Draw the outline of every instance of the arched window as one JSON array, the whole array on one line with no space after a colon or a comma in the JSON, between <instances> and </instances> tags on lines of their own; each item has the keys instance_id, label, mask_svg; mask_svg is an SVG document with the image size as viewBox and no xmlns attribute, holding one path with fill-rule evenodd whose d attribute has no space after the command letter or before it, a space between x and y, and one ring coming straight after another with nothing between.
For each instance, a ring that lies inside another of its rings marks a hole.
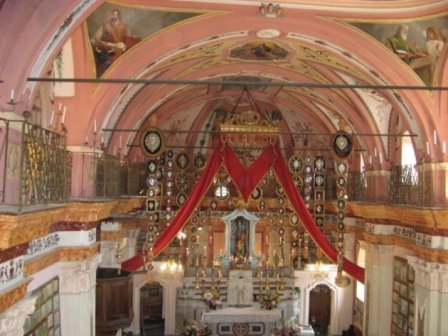
<instances>
[{"instance_id":1,"label":"arched window","mask_svg":"<svg viewBox=\"0 0 448 336\"><path fill-rule=\"evenodd\" d=\"M415 166L417 162L415 153L412 141L410 135L409 131L405 131L402 136L401 139L401 165L413 165Z\"/></svg>"}]
</instances>

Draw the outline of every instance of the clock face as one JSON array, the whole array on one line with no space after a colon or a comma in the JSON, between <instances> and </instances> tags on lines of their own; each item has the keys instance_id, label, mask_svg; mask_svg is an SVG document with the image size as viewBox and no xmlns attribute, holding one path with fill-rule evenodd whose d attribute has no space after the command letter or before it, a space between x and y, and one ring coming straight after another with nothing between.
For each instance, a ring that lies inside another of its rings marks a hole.
<instances>
[{"instance_id":1,"label":"clock face","mask_svg":"<svg viewBox=\"0 0 448 336\"><path fill-rule=\"evenodd\" d=\"M143 153L148 156L156 156L160 155L163 150L164 144L161 132L157 129L153 128L155 129L150 129L146 131L143 135L142 140L142 145Z\"/></svg>"},{"instance_id":2,"label":"clock face","mask_svg":"<svg viewBox=\"0 0 448 336\"><path fill-rule=\"evenodd\" d=\"M289 160L288 165L289 163L289 170L293 173L298 173L302 170L303 166L303 159L297 156L292 156Z\"/></svg>"}]
</instances>

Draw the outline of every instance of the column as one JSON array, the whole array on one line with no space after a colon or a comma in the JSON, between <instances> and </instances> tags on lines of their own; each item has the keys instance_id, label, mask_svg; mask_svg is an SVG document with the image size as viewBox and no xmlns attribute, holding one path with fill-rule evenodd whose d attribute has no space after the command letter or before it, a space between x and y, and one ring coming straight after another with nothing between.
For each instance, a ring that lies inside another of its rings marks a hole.
<instances>
[{"instance_id":1,"label":"column","mask_svg":"<svg viewBox=\"0 0 448 336\"><path fill-rule=\"evenodd\" d=\"M415 271L415 321L414 330L423 330L423 336L440 335L448 335L448 265L434 262L429 262L414 256L409 256L408 261Z\"/></svg>"},{"instance_id":2,"label":"column","mask_svg":"<svg viewBox=\"0 0 448 336\"><path fill-rule=\"evenodd\" d=\"M0 335L5 336L14 336L23 335L24 331L24 324L26 317L34 312L35 306L35 302L36 298L35 297L31 298L26 298L11 307L2 314L0 316Z\"/></svg>"},{"instance_id":3,"label":"column","mask_svg":"<svg viewBox=\"0 0 448 336\"><path fill-rule=\"evenodd\" d=\"M361 246L365 249L366 253L365 278L366 302L365 300L365 320L363 334L367 336L379 336L390 335L391 331L392 302L393 282L393 257L394 247L391 245L377 245L361 242Z\"/></svg>"},{"instance_id":4,"label":"column","mask_svg":"<svg viewBox=\"0 0 448 336\"><path fill-rule=\"evenodd\" d=\"M62 335L67 336L76 336L80 335L87 336L95 336L95 317L96 304L95 297L96 275L96 271L101 259L101 254L97 254L89 259L81 261L67 262L61 263L60 283L61 315L61 325Z\"/></svg>"}]
</instances>

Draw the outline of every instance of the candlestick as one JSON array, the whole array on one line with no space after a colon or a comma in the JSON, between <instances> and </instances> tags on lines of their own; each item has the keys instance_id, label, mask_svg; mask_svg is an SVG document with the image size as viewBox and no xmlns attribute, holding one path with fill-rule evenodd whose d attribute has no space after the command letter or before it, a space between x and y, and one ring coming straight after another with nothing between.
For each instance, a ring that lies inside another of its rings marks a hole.
<instances>
[{"instance_id":1,"label":"candlestick","mask_svg":"<svg viewBox=\"0 0 448 336\"><path fill-rule=\"evenodd\" d=\"M15 92L13 88L11 91L10 97L10 101L14 101Z\"/></svg>"},{"instance_id":2,"label":"candlestick","mask_svg":"<svg viewBox=\"0 0 448 336\"><path fill-rule=\"evenodd\" d=\"M426 142L426 147L427 155L430 155L430 151L429 142Z\"/></svg>"},{"instance_id":3,"label":"candlestick","mask_svg":"<svg viewBox=\"0 0 448 336\"><path fill-rule=\"evenodd\" d=\"M446 154L446 143L447 142L443 141L442 146L442 153L445 154Z\"/></svg>"},{"instance_id":4,"label":"candlestick","mask_svg":"<svg viewBox=\"0 0 448 336\"><path fill-rule=\"evenodd\" d=\"M49 124L52 125L53 124L54 116L55 111L53 110L51 115L50 122Z\"/></svg>"},{"instance_id":5,"label":"candlestick","mask_svg":"<svg viewBox=\"0 0 448 336\"><path fill-rule=\"evenodd\" d=\"M434 145L437 145L437 130L434 130Z\"/></svg>"},{"instance_id":6,"label":"candlestick","mask_svg":"<svg viewBox=\"0 0 448 336\"><path fill-rule=\"evenodd\" d=\"M94 121L94 133L96 134L97 133L97 129L96 118Z\"/></svg>"},{"instance_id":7,"label":"candlestick","mask_svg":"<svg viewBox=\"0 0 448 336\"><path fill-rule=\"evenodd\" d=\"M63 114L62 115L62 119L61 123L64 124L65 122L66 113L67 109L67 106L64 106Z\"/></svg>"},{"instance_id":8,"label":"candlestick","mask_svg":"<svg viewBox=\"0 0 448 336\"><path fill-rule=\"evenodd\" d=\"M263 277L262 279L263 275L263 271L261 270L259 270L259 280L260 290L264 289L263 288L263 281L262 283Z\"/></svg>"}]
</instances>

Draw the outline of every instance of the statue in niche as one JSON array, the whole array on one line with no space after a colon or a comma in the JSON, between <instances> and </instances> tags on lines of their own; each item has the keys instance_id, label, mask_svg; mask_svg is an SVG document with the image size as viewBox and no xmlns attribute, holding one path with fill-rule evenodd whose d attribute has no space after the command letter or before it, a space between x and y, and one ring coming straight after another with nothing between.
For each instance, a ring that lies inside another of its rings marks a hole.
<instances>
[{"instance_id":1,"label":"statue in niche","mask_svg":"<svg viewBox=\"0 0 448 336\"><path fill-rule=\"evenodd\" d=\"M236 263L240 263L246 260L249 256L249 220L242 216L238 216L233 220L231 222L231 244L230 249L231 255Z\"/></svg>"}]
</instances>

